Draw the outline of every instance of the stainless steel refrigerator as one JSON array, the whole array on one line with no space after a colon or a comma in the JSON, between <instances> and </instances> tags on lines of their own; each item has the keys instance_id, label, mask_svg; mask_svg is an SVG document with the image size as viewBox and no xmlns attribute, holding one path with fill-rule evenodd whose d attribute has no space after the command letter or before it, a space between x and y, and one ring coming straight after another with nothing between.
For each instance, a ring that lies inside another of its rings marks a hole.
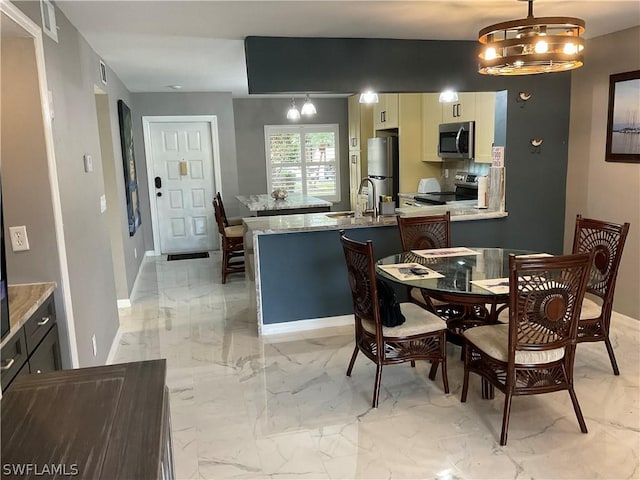
<instances>
[{"instance_id":1,"label":"stainless steel refrigerator","mask_svg":"<svg viewBox=\"0 0 640 480\"><path fill-rule=\"evenodd\" d=\"M374 200L378 203L380 195L391 195L394 201L398 206L399 179L398 172L399 163L398 148L398 141L397 137L380 137L368 139L367 145L368 149L367 169L368 176L376 186L376 195L379 197Z\"/></svg>"}]
</instances>

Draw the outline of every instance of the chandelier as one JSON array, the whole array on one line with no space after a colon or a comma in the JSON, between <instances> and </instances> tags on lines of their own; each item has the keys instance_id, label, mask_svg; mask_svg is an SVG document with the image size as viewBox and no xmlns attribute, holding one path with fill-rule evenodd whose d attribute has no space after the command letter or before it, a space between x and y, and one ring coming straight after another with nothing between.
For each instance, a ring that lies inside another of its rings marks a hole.
<instances>
[{"instance_id":1,"label":"chandelier","mask_svg":"<svg viewBox=\"0 0 640 480\"><path fill-rule=\"evenodd\" d=\"M584 39L579 36L585 32L585 23L582 19L570 17L541 17L537 18L533 16L533 0L519 0L528 2L528 14L527 18L498 23L480 30L478 39L482 46L479 56L479 73L491 75L527 75L571 70L583 66Z\"/></svg>"}]
</instances>

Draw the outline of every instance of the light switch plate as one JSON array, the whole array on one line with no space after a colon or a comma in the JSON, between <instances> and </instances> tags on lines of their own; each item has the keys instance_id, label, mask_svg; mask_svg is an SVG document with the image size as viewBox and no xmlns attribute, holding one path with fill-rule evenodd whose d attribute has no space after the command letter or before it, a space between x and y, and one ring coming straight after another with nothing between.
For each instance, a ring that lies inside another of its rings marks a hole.
<instances>
[{"instance_id":1,"label":"light switch plate","mask_svg":"<svg viewBox=\"0 0 640 480\"><path fill-rule=\"evenodd\" d=\"M84 162L84 169L86 173L89 173L93 171L93 160L91 155L87 154L85 154L83 158Z\"/></svg>"},{"instance_id":2,"label":"light switch plate","mask_svg":"<svg viewBox=\"0 0 640 480\"><path fill-rule=\"evenodd\" d=\"M106 194L105 196L104 194L100 196L100 209L101 213L104 213L107 209Z\"/></svg>"}]
</instances>

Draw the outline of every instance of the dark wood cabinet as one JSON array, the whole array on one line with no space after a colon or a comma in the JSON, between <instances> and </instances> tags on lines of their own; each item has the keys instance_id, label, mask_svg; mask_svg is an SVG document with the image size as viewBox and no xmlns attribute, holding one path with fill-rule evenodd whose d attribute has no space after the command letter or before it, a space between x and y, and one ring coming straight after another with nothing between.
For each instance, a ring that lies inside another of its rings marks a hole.
<instances>
[{"instance_id":1,"label":"dark wood cabinet","mask_svg":"<svg viewBox=\"0 0 640 480\"><path fill-rule=\"evenodd\" d=\"M24 376L16 379L1 401L1 454L3 465L27 464L63 468L77 478L106 479L174 479L168 390L166 386L166 360L149 361L60 371ZM41 478L33 470L29 475L20 478Z\"/></svg>"},{"instance_id":2,"label":"dark wood cabinet","mask_svg":"<svg viewBox=\"0 0 640 480\"><path fill-rule=\"evenodd\" d=\"M34 311L25 321L13 326L14 331L3 343L0 353L1 360L0 365L0 376L3 393L19 375L17 374L40 373L62 369L59 338L53 293L51 292L43 299L38 299L39 306ZM10 293L15 292L17 287L10 286ZM20 305L20 310L24 309L24 305Z\"/></svg>"},{"instance_id":3,"label":"dark wood cabinet","mask_svg":"<svg viewBox=\"0 0 640 480\"><path fill-rule=\"evenodd\" d=\"M61 368L61 361L59 341L58 328L55 323L51 328L37 348L29 357L29 372L33 374L37 374L60 370Z\"/></svg>"},{"instance_id":4,"label":"dark wood cabinet","mask_svg":"<svg viewBox=\"0 0 640 480\"><path fill-rule=\"evenodd\" d=\"M10 338L3 346L0 352L1 361L0 370L0 381L3 392L6 389L26 363L28 357L23 329L20 329L17 333ZM27 372L28 374L28 365Z\"/></svg>"}]
</instances>

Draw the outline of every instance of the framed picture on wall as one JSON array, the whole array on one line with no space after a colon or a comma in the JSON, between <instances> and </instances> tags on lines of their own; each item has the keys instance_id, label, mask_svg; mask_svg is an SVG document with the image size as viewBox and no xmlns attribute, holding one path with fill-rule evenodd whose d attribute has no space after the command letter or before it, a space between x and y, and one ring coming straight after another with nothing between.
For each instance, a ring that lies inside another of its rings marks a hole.
<instances>
[{"instance_id":1,"label":"framed picture on wall","mask_svg":"<svg viewBox=\"0 0 640 480\"><path fill-rule=\"evenodd\" d=\"M141 223L139 204L138 186L134 154L131 112L129 108L123 100L118 100L118 109L124 176L128 218L129 235L133 236Z\"/></svg>"},{"instance_id":2,"label":"framed picture on wall","mask_svg":"<svg viewBox=\"0 0 640 480\"><path fill-rule=\"evenodd\" d=\"M606 146L606 162L635 162L640 163L640 70L610 75L609 97Z\"/></svg>"}]
</instances>

